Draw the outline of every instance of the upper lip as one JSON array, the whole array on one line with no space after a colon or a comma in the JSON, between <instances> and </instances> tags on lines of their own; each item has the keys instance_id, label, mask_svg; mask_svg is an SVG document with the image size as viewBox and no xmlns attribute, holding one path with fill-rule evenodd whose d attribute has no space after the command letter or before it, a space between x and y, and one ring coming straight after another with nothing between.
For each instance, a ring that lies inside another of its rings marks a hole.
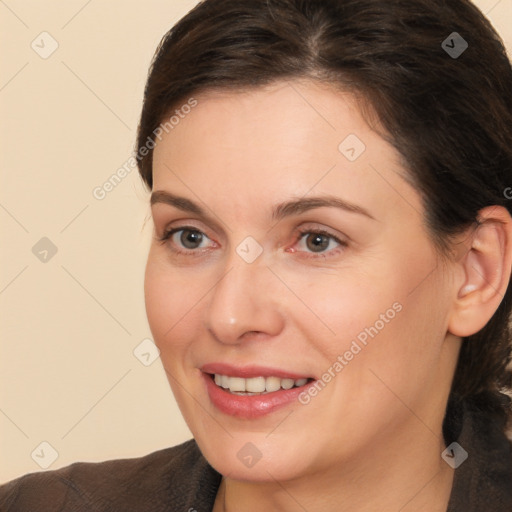
<instances>
[{"instance_id":1,"label":"upper lip","mask_svg":"<svg viewBox=\"0 0 512 512\"><path fill-rule=\"evenodd\" d=\"M226 363L218 362L204 364L200 369L205 373L212 374L217 374L235 377L247 378L258 377L272 377L272 376L284 379L287 378L296 380L304 378L311 378L310 375L296 373L276 368L255 365L237 366Z\"/></svg>"}]
</instances>

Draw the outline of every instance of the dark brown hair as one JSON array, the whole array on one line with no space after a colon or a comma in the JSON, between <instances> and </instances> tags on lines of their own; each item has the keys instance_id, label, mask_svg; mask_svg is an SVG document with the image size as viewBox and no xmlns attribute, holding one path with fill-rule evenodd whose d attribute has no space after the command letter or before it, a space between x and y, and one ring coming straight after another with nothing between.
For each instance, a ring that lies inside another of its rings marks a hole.
<instances>
[{"instance_id":1,"label":"dark brown hair","mask_svg":"<svg viewBox=\"0 0 512 512\"><path fill-rule=\"evenodd\" d=\"M215 89L242 90L288 79L312 78L353 93L367 102L383 127L382 134L402 155L412 182L423 198L429 231L442 250L447 250L449 238L477 222L479 210L490 205L502 205L512 212L512 204L504 192L512 183L512 69L501 40L488 21L474 5L465 0L239 0L204 0L170 30L161 41L149 72L137 140L137 156L140 174L148 187L152 189L152 146L148 143L159 133L157 129L176 106L202 91ZM512 294L510 285L494 316L480 332L464 339L452 388L451 400L472 396L482 407L506 417L508 409L498 392L510 389L511 379L506 369L511 351L509 324ZM446 51L457 44L451 38L454 31L467 42L468 48L459 56Z\"/></svg>"}]
</instances>

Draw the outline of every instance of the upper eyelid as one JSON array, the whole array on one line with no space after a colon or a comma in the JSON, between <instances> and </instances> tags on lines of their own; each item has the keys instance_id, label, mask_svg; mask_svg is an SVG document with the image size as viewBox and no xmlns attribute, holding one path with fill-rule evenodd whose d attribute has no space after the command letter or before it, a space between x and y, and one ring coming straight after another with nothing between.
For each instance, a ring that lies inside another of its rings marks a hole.
<instances>
[{"instance_id":1,"label":"upper eyelid","mask_svg":"<svg viewBox=\"0 0 512 512\"><path fill-rule=\"evenodd\" d=\"M180 226L173 228L165 228L162 235L170 239L173 235L180 232L185 230L196 231L200 233L210 240L211 241L215 243L217 243L215 240L202 230L198 228L193 226L186 225L184 226Z\"/></svg>"},{"instance_id":2,"label":"upper eyelid","mask_svg":"<svg viewBox=\"0 0 512 512\"><path fill-rule=\"evenodd\" d=\"M298 237L302 237L307 234L322 234L330 237L342 243L341 237L331 232L327 229L323 228L298 228L296 233ZM173 227L166 226L163 230L163 234L167 234L171 232L175 233L186 229L194 230L199 232L211 239L211 238L206 231L196 226L189 224L186 224Z\"/></svg>"},{"instance_id":3,"label":"upper eyelid","mask_svg":"<svg viewBox=\"0 0 512 512\"><path fill-rule=\"evenodd\" d=\"M293 230L296 234L297 237L301 237L307 234L319 233L330 237L341 242L346 241L350 238L343 233L337 234L333 233L329 228L319 227L312 227L298 226ZM208 234L209 229L204 229L195 225L188 221L182 224L178 224L177 226L171 226L175 222L181 222L179 221L174 221L164 226L162 231L164 235L170 232L174 232L186 229L196 230L196 231L200 232L212 240L214 239ZM203 222L199 221L195 221L198 222Z\"/></svg>"},{"instance_id":4,"label":"upper eyelid","mask_svg":"<svg viewBox=\"0 0 512 512\"><path fill-rule=\"evenodd\" d=\"M319 226L315 227L309 227L304 226L297 228L297 230L300 237L306 234L311 233L319 233L330 237L338 242L342 244L348 244L351 239L344 233L337 230Z\"/></svg>"},{"instance_id":5,"label":"upper eyelid","mask_svg":"<svg viewBox=\"0 0 512 512\"><path fill-rule=\"evenodd\" d=\"M214 213L209 214L209 210L194 211L177 207L173 204L166 205L165 201L163 202L158 201L151 204L151 209L154 218L156 211L166 212L167 211L174 212L172 217L176 216L176 220L171 222L179 222L184 219L200 222L203 225L212 226L209 228L224 236L226 231L231 231L228 226L219 216Z\"/></svg>"},{"instance_id":6,"label":"upper eyelid","mask_svg":"<svg viewBox=\"0 0 512 512\"><path fill-rule=\"evenodd\" d=\"M339 236L335 234L330 232L329 230L320 228L317 229L313 228L306 228L298 231L298 233L301 237L307 234L320 234L331 237L332 238L341 241Z\"/></svg>"},{"instance_id":7,"label":"upper eyelid","mask_svg":"<svg viewBox=\"0 0 512 512\"><path fill-rule=\"evenodd\" d=\"M204 223L198 220L188 220L183 222L178 220L179 221L173 221L169 223L166 223L162 229L162 232L164 235L169 233L187 229L194 230L200 232L211 239L213 238L207 234L212 230L208 229L205 229L194 224L195 221L204 225Z\"/></svg>"}]
</instances>

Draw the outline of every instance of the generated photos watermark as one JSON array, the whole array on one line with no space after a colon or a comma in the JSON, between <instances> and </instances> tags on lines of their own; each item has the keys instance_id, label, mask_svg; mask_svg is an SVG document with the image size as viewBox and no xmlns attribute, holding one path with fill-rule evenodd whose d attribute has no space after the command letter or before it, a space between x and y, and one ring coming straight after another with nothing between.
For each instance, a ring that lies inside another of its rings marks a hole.
<instances>
[{"instance_id":1,"label":"generated photos watermark","mask_svg":"<svg viewBox=\"0 0 512 512\"><path fill-rule=\"evenodd\" d=\"M172 130L197 106L199 101L192 97L178 109L164 122L159 125L152 133L153 137L148 136L145 144L139 148L136 154L132 156L114 173L100 186L95 187L92 192L94 198L101 201L121 183L137 166L138 162L142 161L156 145L156 139L161 141L164 133L168 134Z\"/></svg>"},{"instance_id":2,"label":"generated photos watermark","mask_svg":"<svg viewBox=\"0 0 512 512\"><path fill-rule=\"evenodd\" d=\"M385 313L381 313L373 325L362 330L351 343L349 349L342 354L338 356L331 366L325 371L320 379L310 386L299 395L298 399L301 404L306 405L310 403L312 398L318 395L326 386L333 379L367 346L369 341L374 338L402 311L403 307L400 302L395 302Z\"/></svg>"}]
</instances>

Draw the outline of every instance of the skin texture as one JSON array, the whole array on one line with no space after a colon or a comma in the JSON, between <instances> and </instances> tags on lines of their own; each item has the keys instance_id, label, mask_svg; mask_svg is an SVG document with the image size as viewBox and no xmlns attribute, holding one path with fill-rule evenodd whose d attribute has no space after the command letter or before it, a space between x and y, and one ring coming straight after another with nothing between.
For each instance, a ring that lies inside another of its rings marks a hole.
<instances>
[{"instance_id":1,"label":"skin texture","mask_svg":"<svg viewBox=\"0 0 512 512\"><path fill-rule=\"evenodd\" d=\"M453 475L440 456L445 447L440 430L462 337L481 328L496 310L510 274L510 218L506 210L495 208L481 212L486 223L460 236L456 259L442 259L424 225L424 208L418 192L406 181L398 153L366 124L351 96L308 81L292 81L244 92L206 92L197 96L198 106L157 144L154 154L153 191L166 191L194 202L206 212L206 217L157 202L151 207L156 232L148 257L145 288L148 320L171 386L184 418L208 461L224 476L214 510L317 510L446 511ZM210 402L199 367L210 362L269 366L320 379L363 329L373 326L395 303L401 309L306 406L297 402L257 419L239 419L221 412ZM282 202L321 196L340 198L367 210L372 217L332 207L317 208L275 220L271 212ZM181 244L180 231L164 243L157 241L168 229L192 228L205 234L200 248L188 249ZM365 143L366 150L351 163L337 147L351 133ZM252 263L245 262L235 249L248 235L257 240L264 252ZM326 231L344 243L326 238L327 250L315 254L308 243L308 232ZM248 442L261 452L261 459L251 468L241 463L236 453Z\"/></svg>"}]
</instances>

